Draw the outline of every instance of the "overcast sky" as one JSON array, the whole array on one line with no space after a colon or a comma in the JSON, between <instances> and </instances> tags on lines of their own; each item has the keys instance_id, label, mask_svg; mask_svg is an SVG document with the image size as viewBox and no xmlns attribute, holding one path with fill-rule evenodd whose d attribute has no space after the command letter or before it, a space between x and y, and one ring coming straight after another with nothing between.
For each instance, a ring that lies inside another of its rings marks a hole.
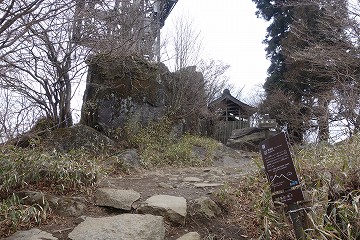
<instances>
[{"instance_id":1,"label":"overcast sky","mask_svg":"<svg viewBox=\"0 0 360 240\"><path fill-rule=\"evenodd\" d=\"M266 72L270 62L265 57L265 47L262 43L266 33L266 28L268 24L263 20L257 18L255 14L256 8L254 3L250 0L179 0L166 22L165 26L161 32L165 34L167 30L175 19L180 16L189 16L197 30L201 31L201 35L203 40L204 50L209 58L223 61L231 66L227 73L232 83L238 88L245 86L244 95L253 95L253 91L258 91L262 87L256 87L263 84L267 75Z\"/></svg>"}]
</instances>

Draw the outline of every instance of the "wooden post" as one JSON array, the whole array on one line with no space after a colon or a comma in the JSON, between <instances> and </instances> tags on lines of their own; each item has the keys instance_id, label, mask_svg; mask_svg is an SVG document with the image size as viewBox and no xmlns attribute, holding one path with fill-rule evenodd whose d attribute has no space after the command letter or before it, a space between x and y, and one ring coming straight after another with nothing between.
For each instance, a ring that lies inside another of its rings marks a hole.
<instances>
[{"instance_id":1,"label":"wooden post","mask_svg":"<svg viewBox=\"0 0 360 240\"><path fill-rule=\"evenodd\" d=\"M288 205L289 214L292 221L293 226L295 233L296 239L299 240L306 240L303 227L302 222L301 216L299 212L300 210L299 205L296 203L292 203Z\"/></svg>"}]
</instances>

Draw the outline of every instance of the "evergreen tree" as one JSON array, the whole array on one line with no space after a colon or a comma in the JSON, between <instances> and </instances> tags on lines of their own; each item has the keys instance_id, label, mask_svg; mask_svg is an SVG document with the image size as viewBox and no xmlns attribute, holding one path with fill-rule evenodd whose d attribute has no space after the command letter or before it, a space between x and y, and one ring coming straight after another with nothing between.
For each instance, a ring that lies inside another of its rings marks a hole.
<instances>
[{"instance_id":1,"label":"evergreen tree","mask_svg":"<svg viewBox=\"0 0 360 240\"><path fill-rule=\"evenodd\" d=\"M264 43L267 44L266 50L267 56L271 63L268 69L268 76L264 85L267 95L267 99L259 109L265 113L269 113L271 117L276 118L280 126L286 126L291 140L298 143L303 141L304 125L303 116L305 112L303 107L291 108L292 110L297 109L298 111L287 112L282 109L276 108L277 104L273 102L281 96L281 102L290 106L301 106L302 102L302 86L294 81L287 81L286 76L290 66L286 62L286 56L283 47L284 40L288 38L291 24L293 20L294 12L294 7L289 5L289 1L285 0L252 0L256 3L257 9L256 15L263 18L271 23L267 29L267 34Z\"/></svg>"},{"instance_id":2,"label":"evergreen tree","mask_svg":"<svg viewBox=\"0 0 360 240\"><path fill-rule=\"evenodd\" d=\"M338 46L340 42L344 42L344 32L342 27L326 18L328 11L333 11L335 7L339 4L337 0L335 5L334 0L320 0L317 2L309 2L305 4L303 1L289 0L280 0L276 1L266 0L253 0L257 5L258 10L256 14L271 22L265 41L267 45L267 56L270 60L271 64L268 70L269 75L265 82L264 87L267 93L267 99L263 105L266 111L270 111L269 114L278 119L280 125L286 126L290 137L295 142L302 142L305 131L310 128L309 123L311 119L317 120L320 140L328 141L329 136L329 106L335 81L333 77L328 74L324 74L330 67L326 65L316 66L306 58L295 58L293 53L298 53L303 54L308 51L309 47L315 44L320 44L328 46ZM279 91L282 91L281 98L287 98L288 105L297 107L292 107L290 112L284 112L284 110L274 109L276 105L274 103L279 95ZM347 16L342 12L339 17ZM325 29L330 27L332 31ZM274 93L277 97L272 96Z\"/></svg>"}]
</instances>

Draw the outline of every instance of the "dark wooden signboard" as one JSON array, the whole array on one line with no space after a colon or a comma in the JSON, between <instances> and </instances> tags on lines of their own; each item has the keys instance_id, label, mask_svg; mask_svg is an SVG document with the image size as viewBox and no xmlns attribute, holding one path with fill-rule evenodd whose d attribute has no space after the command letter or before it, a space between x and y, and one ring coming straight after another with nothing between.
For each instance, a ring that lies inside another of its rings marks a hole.
<instances>
[{"instance_id":1,"label":"dark wooden signboard","mask_svg":"<svg viewBox=\"0 0 360 240\"><path fill-rule=\"evenodd\" d=\"M265 168L266 174L271 187L271 191L273 192L286 189L289 189L294 186L299 185L299 181L296 172L290 152L285 134L283 132L265 140L260 143L260 149Z\"/></svg>"},{"instance_id":2,"label":"dark wooden signboard","mask_svg":"<svg viewBox=\"0 0 360 240\"><path fill-rule=\"evenodd\" d=\"M288 204L293 203L299 201L303 201L304 199L303 194L301 189L292 189L294 190L285 191L281 193L273 195L272 197L273 203L280 202L284 204Z\"/></svg>"}]
</instances>

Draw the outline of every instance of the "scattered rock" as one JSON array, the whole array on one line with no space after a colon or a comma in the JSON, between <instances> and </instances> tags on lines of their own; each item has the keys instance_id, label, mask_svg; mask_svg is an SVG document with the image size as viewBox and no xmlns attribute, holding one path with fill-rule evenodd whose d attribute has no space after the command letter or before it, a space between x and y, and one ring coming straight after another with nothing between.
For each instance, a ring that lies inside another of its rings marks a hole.
<instances>
[{"instance_id":1,"label":"scattered rock","mask_svg":"<svg viewBox=\"0 0 360 240\"><path fill-rule=\"evenodd\" d=\"M201 237L199 233L195 232L190 232L177 239L178 240L201 240Z\"/></svg>"},{"instance_id":2,"label":"scattered rock","mask_svg":"<svg viewBox=\"0 0 360 240\"><path fill-rule=\"evenodd\" d=\"M99 218L95 218L89 217L83 222L76 227L74 229L68 236L72 240L133 240L163 240L165 235L165 228L162 216L160 216L133 214L123 214L118 216Z\"/></svg>"},{"instance_id":3,"label":"scattered rock","mask_svg":"<svg viewBox=\"0 0 360 240\"><path fill-rule=\"evenodd\" d=\"M123 190L107 188L101 188L96 190L95 196L96 200L96 204L100 206L104 206L111 207L128 211L132 209L132 206L134 202L140 199L140 195L138 192L131 190Z\"/></svg>"},{"instance_id":4,"label":"scattered rock","mask_svg":"<svg viewBox=\"0 0 360 240\"><path fill-rule=\"evenodd\" d=\"M194 186L198 188L213 187L223 186L225 184L221 183L208 183L204 182L202 183L194 183Z\"/></svg>"},{"instance_id":5,"label":"scattered rock","mask_svg":"<svg viewBox=\"0 0 360 240\"><path fill-rule=\"evenodd\" d=\"M139 207L138 211L141 213L146 213L155 215L159 215L164 217L171 222L183 225L185 224L185 218L187 214L187 203L185 198L166 195L156 195L149 198Z\"/></svg>"},{"instance_id":6,"label":"scattered rock","mask_svg":"<svg viewBox=\"0 0 360 240\"><path fill-rule=\"evenodd\" d=\"M198 182L203 181L199 178L195 177L186 177L182 180L185 182Z\"/></svg>"},{"instance_id":7,"label":"scattered rock","mask_svg":"<svg viewBox=\"0 0 360 240\"><path fill-rule=\"evenodd\" d=\"M212 218L221 214L221 210L219 206L212 200L208 197L201 197L199 198L194 200L194 205L193 203L192 209L194 212L194 214L200 214L205 216L209 218Z\"/></svg>"},{"instance_id":8,"label":"scattered rock","mask_svg":"<svg viewBox=\"0 0 360 240\"><path fill-rule=\"evenodd\" d=\"M158 183L158 186L165 189L171 189L175 188L171 185L163 182L159 182L161 183Z\"/></svg>"},{"instance_id":9,"label":"scattered rock","mask_svg":"<svg viewBox=\"0 0 360 240\"><path fill-rule=\"evenodd\" d=\"M4 239L5 240L57 240L58 238L53 237L53 235L47 232L42 231L36 228L34 228L27 231L19 231L9 237Z\"/></svg>"},{"instance_id":10,"label":"scattered rock","mask_svg":"<svg viewBox=\"0 0 360 240\"><path fill-rule=\"evenodd\" d=\"M208 153L208 152L204 147L194 146L192 148L192 152L197 158L198 159L202 161L205 161L206 160L206 156Z\"/></svg>"},{"instance_id":11,"label":"scattered rock","mask_svg":"<svg viewBox=\"0 0 360 240\"><path fill-rule=\"evenodd\" d=\"M118 155L118 158L122 160L122 161L125 166L125 167L132 168L139 168L141 167L141 163L139 158L138 153L136 149L128 149Z\"/></svg>"}]
</instances>

